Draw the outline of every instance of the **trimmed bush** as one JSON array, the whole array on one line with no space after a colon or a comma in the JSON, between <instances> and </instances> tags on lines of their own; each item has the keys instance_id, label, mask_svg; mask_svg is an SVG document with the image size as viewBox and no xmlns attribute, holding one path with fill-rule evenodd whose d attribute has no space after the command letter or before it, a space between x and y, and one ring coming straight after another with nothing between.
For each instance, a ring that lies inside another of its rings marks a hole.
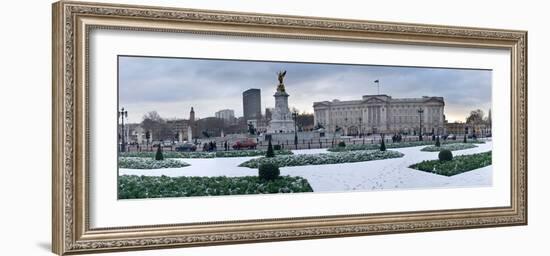
<instances>
[{"instance_id":1,"label":"trimmed bush","mask_svg":"<svg viewBox=\"0 0 550 256\"><path fill-rule=\"evenodd\" d=\"M180 160L172 159L161 160L157 160L150 158L128 157L118 157L118 165L120 168L135 169L150 169L173 168L179 168L191 165Z\"/></svg>"},{"instance_id":2,"label":"trimmed bush","mask_svg":"<svg viewBox=\"0 0 550 256\"><path fill-rule=\"evenodd\" d=\"M409 166L411 168L427 172L447 176L451 176L473 170L481 168L488 166L492 164L492 151L480 153L469 155L461 155L454 157L452 161L447 161L431 160L423 161L419 163Z\"/></svg>"},{"instance_id":3,"label":"trimmed bush","mask_svg":"<svg viewBox=\"0 0 550 256\"><path fill-rule=\"evenodd\" d=\"M274 150L281 150L282 149L281 145L275 145L273 146Z\"/></svg>"},{"instance_id":4,"label":"trimmed bush","mask_svg":"<svg viewBox=\"0 0 550 256\"><path fill-rule=\"evenodd\" d=\"M382 139L381 144L379 149L381 150L379 151L386 151L386 148L385 141L386 140Z\"/></svg>"},{"instance_id":5,"label":"trimmed bush","mask_svg":"<svg viewBox=\"0 0 550 256\"><path fill-rule=\"evenodd\" d=\"M328 151L333 152L355 151L360 150L380 150L380 144L348 144L345 148L337 147L333 147L328 149ZM401 148L421 146L433 145L433 141L411 141L407 142L403 142L389 143L385 144L387 149L396 148ZM467 144L482 144L486 142L479 140L469 140ZM439 142L443 145L451 144L456 143L463 143L459 141L454 141L446 140L448 141Z\"/></svg>"},{"instance_id":6,"label":"trimmed bush","mask_svg":"<svg viewBox=\"0 0 550 256\"><path fill-rule=\"evenodd\" d=\"M338 147L346 147L346 143L344 141L340 141L338 144Z\"/></svg>"},{"instance_id":7,"label":"trimmed bush","mask_svg":"<svg viewBox=\"0 0 550 256\"><path fill-rule=\"evenodd\" d=\"M471 143L454 143L450 144L443 144L439 147L435 146L428 146L421 149L421 151L428 152L438 152L442 150L447 150L454 151L468 149L477 147L475 144Z\"/></svg>"},{"instance_id":8,"label":"trimmed bush","mask_svg":"<svg viewBox=\"0 0 550 256\"><path fill-rule=\"evenodd\" d=\"M228 195L264 194L273 193L287 193L314 192L307 180L301 177L282 176L275 180L271 181L263 180L256 176L234 177L227 177L223 176L213 177L182 177L122 175L118 177L118 199L156 198L177 197L211 196Z\"/></svg>"},{"instance_id":9,"label":"trimmed bush","mask_svg":"<svg viewBox=\"0 0 550 256\"><path fill-rule=\"evenodd\" d=\"M439 152L438 157L440 161L451 161L453 158L452 152L450 150L444 149Z\"/></svg>"},{"instance_id":10,"label":"trimmed bush","mask_svg":"<svg viewBox=\"0 0 550 256\"><path fill-rule=\"evenodd\" d=\"M162 152L162 148L163 147L159 146L158 145L157 150L155 157L155 160L164 160L164 157Z\"/></svg>"},{"instance_id":11,"label":"trimmed bush","mask_svg":"<svg viewBox=\"0 0 550 256\"><path fill-rule=\"evenodd\" d=\"M441 146L439 138L439 136L436 137L436 141L435 145L436 147L440 147Z\"/></svg>"},{"instance_id":12,"label":"trimmed bush","mask_svg":"<svg viewBox=\"0 0 550 256\"><path fill-rule=\"evenodd\" d=\"M260 179L269 181L274 180L278 178L280 174L280 171L278 166L272 163L262 163L261 165L260 163L258 170Z\"/></svg>"},{"instance_id":13,"label":"trimmed bush","mask_svg":"<svg viewBox=\"0 0 550 256\"><path fill-rule=\"evenodd\" d=\"M369 161L403 157L402 153L395 151L364 150L363 150L359 151L351 151L331 153L304 154L292 155L277 155L276 157L270 158L263 157L251 159L240 164L239 167L258 168L261 164L268 163L272 163L279 167L292 166L320 165L333 164L349 163Z\"/></svg>"},{"instance_id":14,"label":"trimmed bush","mask_svg":"<svg viewBox=\"0 0 550 256\"><path fill-rule=\"evenodd\" d=\"M463 143L467 143L467 134L465 134L463 139Z\"/></svg>"},{"instance_id":15,"label":"trimmed bush","mask_svg":"<svg viewBox=\"0 0 550 256\"><path fill-rule=\"evenodd\" d=\"M271 139L269 139L268 146L266 154L266 157L273 157L275 156L274 151L272 144Z\"/></svg>"}]
</instances>

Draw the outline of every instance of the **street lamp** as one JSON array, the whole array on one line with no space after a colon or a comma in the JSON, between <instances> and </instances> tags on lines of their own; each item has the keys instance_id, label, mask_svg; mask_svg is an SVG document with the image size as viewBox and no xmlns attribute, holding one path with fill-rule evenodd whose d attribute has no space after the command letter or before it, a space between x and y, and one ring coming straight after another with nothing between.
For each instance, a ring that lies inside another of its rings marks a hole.
<instances>
[{"instance_id":1,"label":"street lamp","mask_svg":"<svg viewBox=\"0 0 550 256\"><path fill-rule=\"evenodd\" d=\"M128 112L123 109L125 108L123 108L119 111L118 112L118 117L121 118L121 143L120 152L125 152L125 136L124 123L124 119L128 117Z\"/></svg>"},{"instance_id":2,"label":"street lamp","mask_svg":"<svg viewBox=\"0 0 550 256\"><path fill-rule=\"evenodd\" d=\"M420 127L419 136L419 141L422 141L423 140L422 133L422 115L424 111L422 108L420 108L416 111L419 113L419 129Z\"/></svg>"},{"instance_id":3,"label":"street lamp","mask_svg":"<svg viewBox=\"0 0 550 256\"><path fill-rule=\"evenodd\" d=\"M294 139L295 149L298 149L297 145L298 145L297 128L297 117L298 115L296 111L295 110L292 114L292 115L294 122L295 129L294 132L294 136L295 134Z\"/></svg>"},{"instance_id":4,"label":"street lamp","mask_svg":"<svg viewBox=\"0 0 550 256\"><path fill-rule=\"evenodd\" d=\"M358 118L359 122L359 138L362 138L362 118L360 117Z\"/></svg>"},{"instance_id":5,"label":"street lamp","mask_svg":"<svg viewBox=\"0 0 550 256\"><path fill-rule=\"evenodd\" d=\"M348 127L348 119L346 116L344 119L345 123L344 121L345 131L344 129L345 135L349 135L348 134L346 130L350 129Z\"/></svg>"}]
</instances>

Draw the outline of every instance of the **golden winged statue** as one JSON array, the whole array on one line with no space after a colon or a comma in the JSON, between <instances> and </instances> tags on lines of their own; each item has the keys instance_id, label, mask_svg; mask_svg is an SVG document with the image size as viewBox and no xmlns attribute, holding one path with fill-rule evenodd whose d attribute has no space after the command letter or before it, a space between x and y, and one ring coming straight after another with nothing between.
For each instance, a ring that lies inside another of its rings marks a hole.
<instances>
[{"instance_id":1,"label":"golden winged statue","mask_svg":"<svg viewBox=\"0 0 550 256\"><path fill-rule=\"evenodd\" d=\"M279 84L277 88L277 91L281 92L285 92L284 79L284 78L286 74L286 70L278 72L278 76Z\"/></svg>"}]
</instances>

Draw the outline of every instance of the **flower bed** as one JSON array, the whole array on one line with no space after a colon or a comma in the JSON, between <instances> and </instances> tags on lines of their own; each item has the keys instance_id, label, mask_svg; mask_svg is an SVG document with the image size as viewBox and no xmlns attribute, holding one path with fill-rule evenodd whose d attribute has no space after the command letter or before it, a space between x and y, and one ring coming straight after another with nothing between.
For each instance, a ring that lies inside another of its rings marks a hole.
<instances>
[{"instance_id":1,"label":"flower bed","mask_svg":"<svg viewBox=\"0 0 550 256\"><path fill-rule=\"evenodd\" d=\"M419 163L408 166L411 168L423 171L437 174L447 176L452 176L461 173L488 166L492 164L492 150L487 152L482 153L467 155L463 155L454 157L452 161L443 161L435 160L423 161Z\"/></svg>"},{"instance_id":2,"label":"flower bed","mask_svg":"<svg viewBox=\"0 0 550 256\"><path fill-rule=\"evenodd\" d=\"M428 146L421 149L421 151L432 152L438 152L442 150L447 150L454 151L468 149L477 147L475 144L471 143L454 143L450 144L442 144L439 148L434 145Z\"/></svg>"},{"instance_id":3,"label":"flower bed","mask_svg":"<svg viewBox=\"0 0 550 256\"><path fill-rule=\"evenodd\" d=\"M235 150L233 151L228 151L206 152L179 152L165 151L163 152L164 158L204 158L227 157L241 157L262 156L266 154L267 150ZM121 157L148 157L152 158L155 156L155 152L123 152L119 153ZM294 154L289 150L276 150L275 153L277 155L289 155Z\"/></svg>"},{"instance_id":4,"label":"flower bed","mask_svg":"<svg viewBox=\"0 0 550 256\"><path fill-rule=\"evenodd\" d=\"M237 177L169 177L163 176L159 177L126 175L121 175L118 180L118 199L148 198L177 197L204 196L232 195L255 194L282 193L313 192L312 188L306 179L300 177L282 176L272 181L264 181L255 176Z\"/></svg>"},{"instance_id":5,"label":"flower bed","mask_svg":"<svg viewBox=\"0 0 550 256\"><path fill-rule=\"evenodd\" d=\"M337 147L329 148L328 151L333 152L358 151L356 150L370 150L379 149L381 143L371 144L348 144L344 147ZM386 143L386 148L401 148L421 146L430 145L434 145L436 142L429 140L423 141L416 141L393 143ZM465 144L462 141L446 140L448 141L440 141L441 145L461 144ZM466 144L482 144L486 142L479 140L470 140Z\"/></svg>"},{"instance_id":6,"label":"flower bed","mask_svg":"<svg viewBox=\"0 0 550 256\"><path fill-rule=\"evenodd\" d=\"M174 159L156 160L152 158L132 157L118 157L118 164L119 168L136 169L150 169L173 168L177 168L189 166L190 164Z\"/></svg>"},{"instance_id":7,"label":"flower bed","mask_svg":"<svg viewBox=\"0 0 550 256\"><path fill-rule=\"evenodd\" d=\"M249 160L239 165L240 167L258 168L259 165L263 163L272 163L280 167L289 166L319 165L330 164L348 163L368 161L402 157L404 154L394 151L364 150L362 151L353 151L345 152L327 153L296 155L281 155L271 158L267 158L263 157Z\"/></svg>"}]
</instances>

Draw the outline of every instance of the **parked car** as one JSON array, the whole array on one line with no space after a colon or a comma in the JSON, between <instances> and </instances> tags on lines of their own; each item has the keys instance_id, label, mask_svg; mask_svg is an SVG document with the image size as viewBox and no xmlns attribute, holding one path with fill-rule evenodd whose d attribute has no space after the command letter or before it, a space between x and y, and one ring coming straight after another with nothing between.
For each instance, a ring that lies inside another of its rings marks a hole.
<instances>
[{"instance_id":1,"label":"parked car","mask_svg":"<svg viewBox=\"0 0 550 256\"><path fill-rule=\"evenodd\" d=\"M447 139L452 140L456 140L456 135L452 134L448 134L450 135L447 135Z\"/></svg>"},{"instance_id":2,"label":"parked car","mask_svg":"<svg viewBox=\"0 0 550 256\"><path fill-rule=\"evenodd\" d=\"M257 142L253 140L249 139L244 140L238 141L232 146L232 148L237 150L244 149L255 149L257 145Z\"/></svg>"},{"instance_id":3,"label":"parked car","mask_svg":"<svg viewBox=\"0 0 550 256\"><path fill-rule=\"evenodd\" d=\"M175 148L176 151L181 152L192 152L196 151L197 147L197 146L191 143L185 143L181 145L180 145Z\"/></svg>"}]
</instances>

